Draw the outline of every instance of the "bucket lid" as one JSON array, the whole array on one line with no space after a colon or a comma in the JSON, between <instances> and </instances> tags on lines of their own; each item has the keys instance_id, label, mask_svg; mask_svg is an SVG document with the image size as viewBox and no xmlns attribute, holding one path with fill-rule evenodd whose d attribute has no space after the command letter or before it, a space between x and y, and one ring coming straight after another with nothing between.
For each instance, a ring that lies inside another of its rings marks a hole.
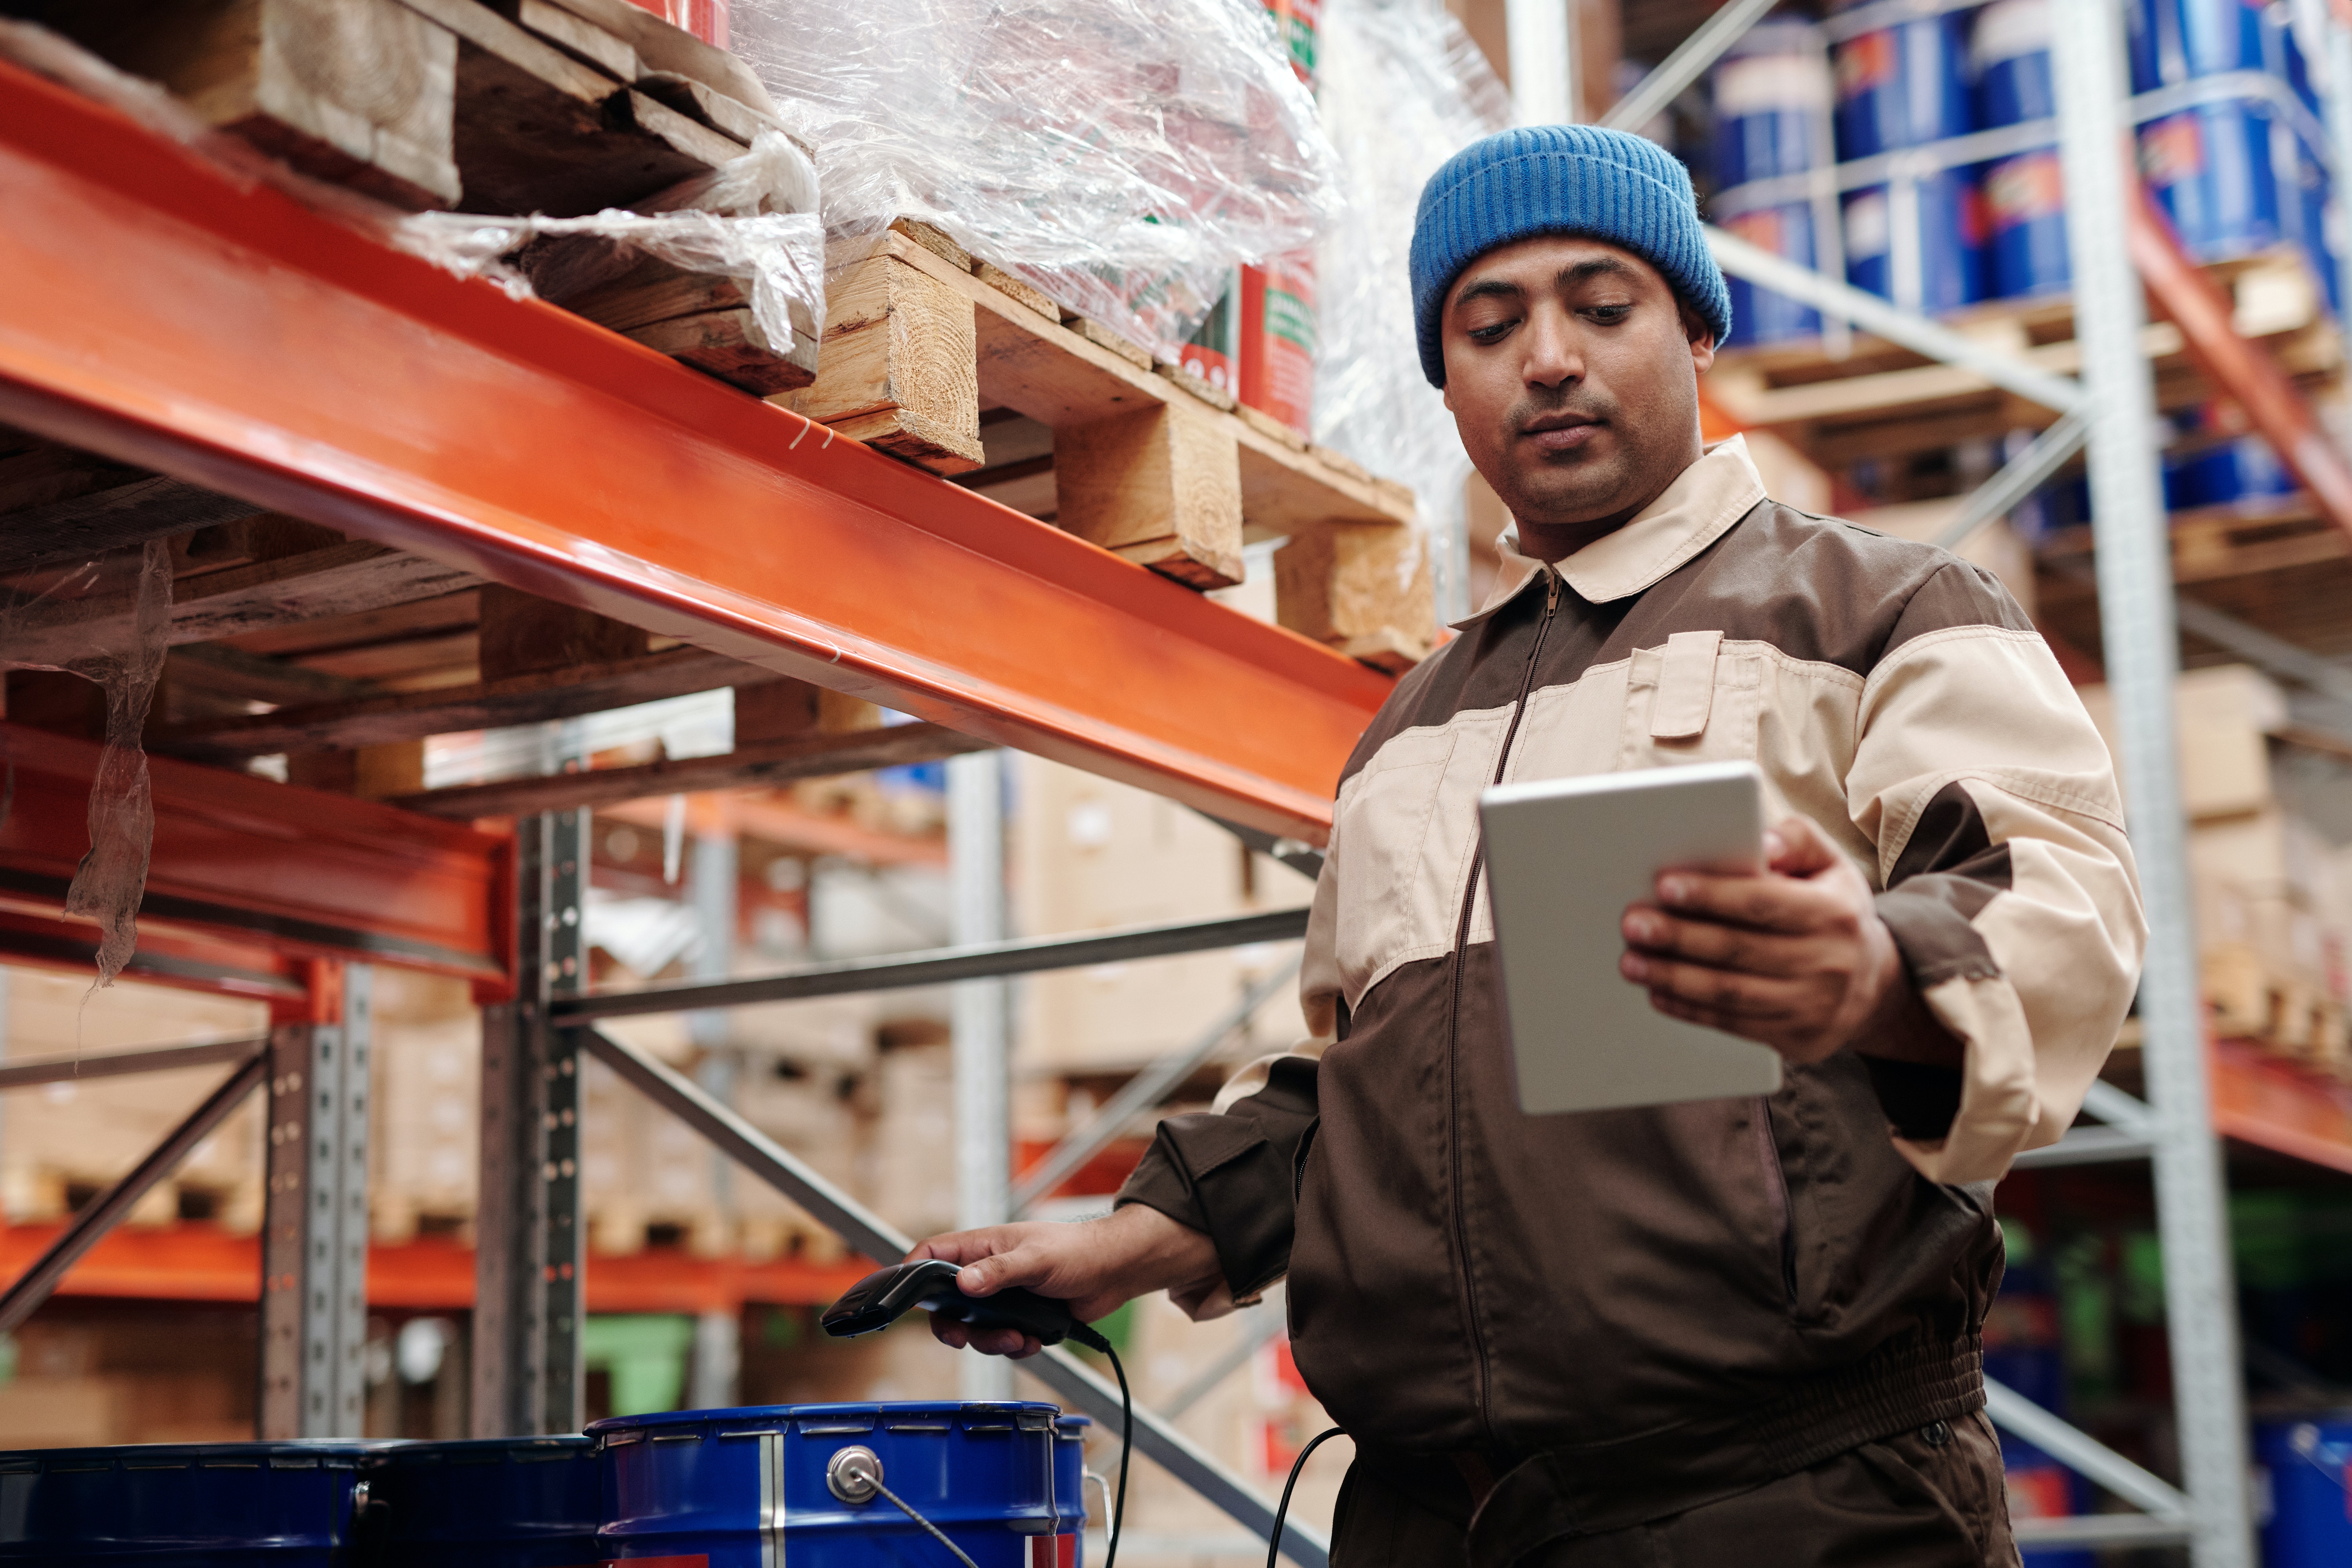
<instances>
[{"instance_id":1,"label":"bucket lid","mask_svg":"<svg viewBox=\"0 0 2352 1568\"><path fill-rule=\"evenodd\" d=\"M0 1451L0 1474L96 1472L101 1470L155 1471L192 1468L225 1470L356 1469L362 1459L391 1445L383 1442L329 1440L290 1440L268 1442L129 1445Z\"/></svg>"},{"instance_id":2,"label":"bucket lid","mask_svg":"<svg viewBox=\"0 0 2352 1568\"><path fill-rule=\"evenodd\" d=\"M730 1436L796 1429L804 1433L831 1436L877 1430L982 1430L1008 1428L1051 1431L1060 1408L1044 1402L1001 1402L918 1401L850 1404L751 1406L667 1412L609 1418L588 1425L586 1435L609 1448L645 1440L683 1439L701 1436Z\"/></svg>"},{"instance_id":3,"label":"bucket lid","mask_svg":"<svg viewBox=\"0 0 2352 1568\"><path fill-rule=\"evenodd\" d=\"M548 1462L591 1458L596 1450L596 1440L583 1434L524 1437L404 1441L384 1445L367 1455L369 1465L470 1465Z\"/></svg>"}]
</instances>

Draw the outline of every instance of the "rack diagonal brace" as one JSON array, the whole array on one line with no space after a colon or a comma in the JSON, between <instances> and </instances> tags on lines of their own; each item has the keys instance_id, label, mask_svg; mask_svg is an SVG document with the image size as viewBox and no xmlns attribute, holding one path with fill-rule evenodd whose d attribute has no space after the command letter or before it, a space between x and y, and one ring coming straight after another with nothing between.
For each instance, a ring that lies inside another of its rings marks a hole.
<instances>
[{"instance_id":1,"label":"rack diagonal brace","mask_svg":"<svg viewBox=\"0 0 2352 1568\"><path fill-rule=\"evenodd\" d=\"M599 1030L589 1028L582 1036L587 1052L843 1238L854 1249L874 1259L896 1259L909 1251L914 1243L730 1110L664 1064ZM1134 1411L1136 1448L1263 1540L1273 1527L1275 1510L1200 1447L1149 1410ZM1106 1426L1117 1424L1121 1412L1118 1391L1066 1352L1054 1348L1023 1363L1023 1368ZM1328 1568L1329 1544L1318 1534L1294 1519L1285 1521L1283 1550L1303 1568Z\"/></svg>"},{"instance_id":2,"label":"rack diagonal brace","mask_svg":"<svg viewBox=\"0 0 2352 1568\"><path fill-rule=\"evenodd\" d=\"M1301 908L1161 925L1130 927L1085 934L1016 939L866 960L842 960L802 966L776 975L736 981L654 987L646 990L555 999L550 1005L551 1017L560 1026L578 1026L603 1018L709 1009L908 987L1143 959L1298 938L1305 933L1308 910Z\"/></svg>"},{"instance_id":3,"label":"rack diagonal brace","mask_svg":"<svg viewBox=\"0 0 2352 1568\"><path fill-rule=\"evenodd\" d=\"M81 1211L35 1263L0 1295L0 1333L13 1332L40 1306L80 1258L119 1223L150 1189L179 1165L198 1142L212 1133L266 1076L267 1059L257 1047L247 1061L113 1187Z\"/></svg>"}]
</instances>

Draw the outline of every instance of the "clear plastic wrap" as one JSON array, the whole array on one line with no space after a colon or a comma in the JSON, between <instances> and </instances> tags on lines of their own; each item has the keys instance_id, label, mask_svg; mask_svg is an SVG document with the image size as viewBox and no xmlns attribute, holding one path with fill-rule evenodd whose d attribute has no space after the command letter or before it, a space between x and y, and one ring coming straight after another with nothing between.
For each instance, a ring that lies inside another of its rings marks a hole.
<instances>
[{"instance_id":1,"label":"clear plastic wrap","mask_svg":"<svg viewBox=\"0 0 2352 1568\"><path fill-rule=\"evenodd\" d=\"M755 319L777 353L787 352L798 336L821 337L824 319L824 241L814 165L785 137L763 132L749 151L688 187L663 194L677 210L641 213L613 211L571 219L405 212L359 193L300 174L236 136L214 129L157 85L123 72L37 25L0 19L0 56L125 112L150 130L180 142L247 184L272 186L317 210L462 277L487 278L518 298L532 294L529 266L517 264L518 254L542 237L588 237L648 254L687 271L729 277L746 284Z\"/></svg>"},{"instance_id":2,"label":"clear plastic wrap","mask_svg":"<svg viewBox=\"0 0 2352 1568\"><path fill-rule=\"evenodd\" d=\"M743 284L752 313L773 353L787 353L799 339L821 339L824 316L824 231L817 207L817 175L808 158L780 133L761 131L751 150L697 184L690 206L649 214L611 210L583 217L493 216L439 212L401 216L388 228L391 243L460 276L488 278L520 299L532 295L534 278L551 297L581 292L588 271L621 272L625 267L608 259L627 251L641 252L685 271L731 278ZM593 247L566 247L553 258L538 241L583 238L605 243ZM560 267L566 286L551 286L546 272Z\"/></svg>"},{"instance_id":3,"label":"clear plastic wrap","mask_svg":"<svg viewBox=\"0 0 2352 1568\"><path fill-rule=\"evenodd\" d=\"M735 0L731 46L764 80L784 121L816 147L825 219L835 238L877 235L897 216L919 217L1068 307L1171 359L1223 291L1233 267L1309 245L1336 211L1336 159L1307 92L1292 73L1261 0L871 0L853 7L814 0Z\"/></svg>"},{"instance_id":4,"label":"clear plastic wrap","mask_svg":"<svg viewBox=\"0 0 2352 1568\"><path fill-rule=\"evenodd\" d=\"M1413 489L1433 548L1441 617L1454 620L1469 610L1448 543L1461 532L1463 488L1471 466L1443 399L1423 374L1416 342L1407 265L1417 205L1423 184L1454 152L1510 121L1509 98L1481 52L1439 0L1325 0L1319 31L1319 93L1324 121L1343 163L1344 205L1318 247L1319 344L1314 402L1315 439Z\"/></svg>"},{"instance_id":5,"label":"clear plastic wrap","mask_svg":"<svg viewBox=\"0 0 2352 1568\"><path fill-rule=\"evenodd\" d=\"M153 824L151 784L141 738L165 657L170 625L173 576L170 545L161 540L68 567L29 574L0 601L0 667L63 670L100 684L106 700L105 738L87 810L89 845L68 888L64 912L97 921L102 933L97 961L100 985L109 985L136 951L136 921L150 859Z\"/></svg>"}]
</instances>

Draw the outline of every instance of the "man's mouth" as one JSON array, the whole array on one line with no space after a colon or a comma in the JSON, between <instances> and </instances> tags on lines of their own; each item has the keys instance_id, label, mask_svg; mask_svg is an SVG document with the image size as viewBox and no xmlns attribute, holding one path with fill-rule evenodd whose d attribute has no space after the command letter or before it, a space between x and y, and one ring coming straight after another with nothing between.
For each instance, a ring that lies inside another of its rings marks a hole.
<instances>
[{"instance_id":1,"label":"man's mouth","mask_svg":"<svg viewBox=\"0 0 2352 1568\"><path fill-rule=\"evenodd\" d=\"M1567 452L1580 449L1590 443L1602 427L1601 422L1587 416L1567 411L1539 416L1528 422L1520 430L1521 437L1531 442L1541 451L1549 453Z\"/></svg>"}]
</instances>

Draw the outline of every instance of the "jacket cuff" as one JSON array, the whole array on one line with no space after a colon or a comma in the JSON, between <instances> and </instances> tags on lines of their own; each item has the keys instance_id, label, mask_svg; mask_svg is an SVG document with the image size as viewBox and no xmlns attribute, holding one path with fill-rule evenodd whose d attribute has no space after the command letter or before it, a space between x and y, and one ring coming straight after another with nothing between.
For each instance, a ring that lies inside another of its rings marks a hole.
<instances>
[{"instance_id":1,"label":"jacket cuff","mask_svg":"<svg viewBox=\"0 0 2352 1568\"><path fill-rule=\"evenodd\" d=\"M1235 1300L1247 1299L1279 1279L1287 1268L1295 1212L1290 1163L1282 1152L1244 1119L1203 1112L1170 1118L1160 1122L1151 1150L1120 1190L1116 1205L1139 1202L1210 1236L1223 1276Z\"/></svg>"},{"instance_id":2,"label":"jacket cuff","mask_svg":"<svg viewBox=\"0 0 2352 1568\"><path fill-rule=\"evenodd\" d=\"M1899 952L1911 982L1923 997L1932 986L1950 980L2000 979L2002 972L1969 917L1983 902L1975 887L1958 879L1931 874L1916 878L1876 898L1875 906ZM1958 1112L1965 1076L1961 1068L1864 1057L1881 1106L1899 1137L1929 1143L1946 1137Z\"/></svg>"}]
</instances>

